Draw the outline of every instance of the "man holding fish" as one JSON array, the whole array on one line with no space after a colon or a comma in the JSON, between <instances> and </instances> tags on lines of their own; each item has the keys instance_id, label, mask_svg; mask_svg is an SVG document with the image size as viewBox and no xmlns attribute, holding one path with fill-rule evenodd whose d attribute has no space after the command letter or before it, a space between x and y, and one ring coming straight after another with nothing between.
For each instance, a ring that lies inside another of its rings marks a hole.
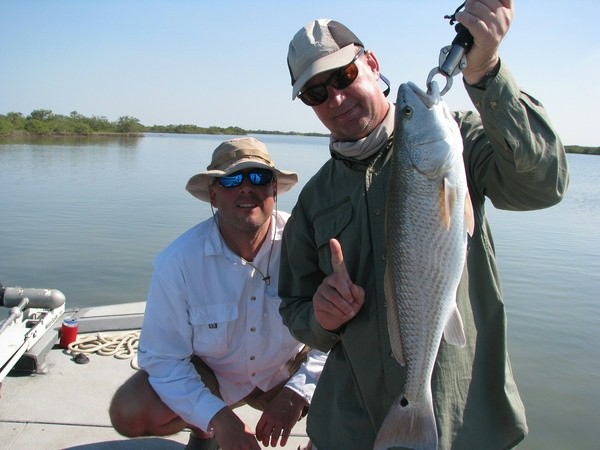
<instances>
[{"instance_id":1,"label":"man holding fish","mask_svg":"<svg viewBox=\"0 0 600 450\"><path fill-rule=\"evenodd\" d=\"M294 337L308 345L330 353L315 392L306 428L314 446L320 450L386 448L501 449L514 447L528 434L525 412L511 372L506 339L506 318L492 239L484 208L486 196L499 209L532 211L559 203L569 183L565 151L540 102L520 90L497 52L513 18L513 3L508 0L467 1L464 10L455 16L475 38L463 73L464 85L478 112L450 114L434 81L424 93L410 82L401 86L394 106L378 84L383 79L376 56L347 27L324 18L306 24L291 40L288 56L294 98L300 97L331 132L330 158L303 189L284 231L279 288L282 303L279 311Z\"/></svg>"}]
</instances>

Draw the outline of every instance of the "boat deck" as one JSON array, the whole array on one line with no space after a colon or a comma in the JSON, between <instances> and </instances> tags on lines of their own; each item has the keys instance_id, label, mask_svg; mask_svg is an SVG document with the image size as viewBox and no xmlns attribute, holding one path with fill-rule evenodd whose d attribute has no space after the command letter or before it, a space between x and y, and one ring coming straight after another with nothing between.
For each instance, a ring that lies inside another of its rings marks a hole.
<instances>
[{"instance_id":1,"label":"boat deck","mask_svg":"<svg viewBox=\"0 0 600 450\"><path fill-rule=\"evenodd\" d=\"M185 430L173 436L129 439L120 435L112 428L108 414L108 407L113 394L120 385L135 372L130 359L118 359L112 356L102 356L96 353L89 355L90 361L86 364L76 364L69 353L56 345L46 354L44 374L19 375L13 371L2 382L0 389L0 433L3 449L16 450L38 448L49 449L87 449L92 450L125 449L183 449L188 440L189 431ZM106 322L117 316L132 324L140 325L144 303L91 308L83 312L80 318L80 331L85 332L86 320L94 317ZM308 441L305 430L305 420L301 420L295 427L284 449L296 449ZM235 410L250 428L254 428L260 416L260 412L246 406ZM120 333L117 331L106 331L106 335Z\"/></svg>"}]
</instances>

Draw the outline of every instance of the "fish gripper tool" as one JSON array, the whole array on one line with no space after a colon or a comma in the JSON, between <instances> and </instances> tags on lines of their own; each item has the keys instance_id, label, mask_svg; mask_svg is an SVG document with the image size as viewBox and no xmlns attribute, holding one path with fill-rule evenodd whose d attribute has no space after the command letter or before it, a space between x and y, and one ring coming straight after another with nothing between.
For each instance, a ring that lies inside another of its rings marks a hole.
<instances>
[{"instance_id":1,"label":"fish gripper tool","mask_svg":"<svg viewBox=\"0 0 600 450\"><path fill-rule=\"evenodd\" d=\"M446 78L446 83L444 87L440 92L440 95L444 95L452 86L453 77L464 70L467 65L466 55L472 46L473 42L473 38L467 28L458 22L455 28L457 34L451 45L445 46L440 50L438 66L433 68L430 72L427 79L427 83L428 89L434 77L439 74Z\"/></svg>"}]
</instances>

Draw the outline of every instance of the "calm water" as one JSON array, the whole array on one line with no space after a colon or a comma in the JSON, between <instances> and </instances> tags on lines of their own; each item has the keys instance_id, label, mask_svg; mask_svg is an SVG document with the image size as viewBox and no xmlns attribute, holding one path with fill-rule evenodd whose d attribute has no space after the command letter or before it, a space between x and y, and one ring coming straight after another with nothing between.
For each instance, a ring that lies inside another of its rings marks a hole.
<instances>
[{"instance_id":1,"label":"calm water","mask_svg":"<svg viewBox=\"0 0 600 450\"><path fill-rule=\"evenodd\" d=\"M4 285L61 289L66 295L69 308L144 300L154 256L176 236L211 214L209 206L189 195L183 188L189 177L205 168L214 149L226 136L148 135L144 138L56 139L24 144L0 143L0 280ZM561 204L547 210L523 213L497 211L489 207L509 317L509 336L513 367L528 413L530 434L519 449L597 449L600 424L600 304L597 293L600 287L600 185L596 177L600 170L600 156L568 155L572 178L568 195ZM279 199L279 209L291 211L301 186L327 158L327 139L284 136L258 136L266 142L278 166L299 172L300 184Z\"/></svg>"}]
</instances>

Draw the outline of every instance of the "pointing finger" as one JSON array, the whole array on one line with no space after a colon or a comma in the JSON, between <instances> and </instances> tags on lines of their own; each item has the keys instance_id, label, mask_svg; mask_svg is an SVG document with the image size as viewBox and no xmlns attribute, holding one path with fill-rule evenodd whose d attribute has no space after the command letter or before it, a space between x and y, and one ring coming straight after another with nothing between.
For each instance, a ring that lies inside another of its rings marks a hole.
<instances>
[{"instance_id":1,"label":"pointing finger","mask_svg":"<svg viewBox=\"0 0 600 450\"><path fill-rule=\"evenodd\" d=\"M341 245L337 239L333 238L329 240L332 257L331 260L334 274L342 275L349 280L349 277L344 261L343 251L342 250Z\"/></svg>"}]
</instances>

